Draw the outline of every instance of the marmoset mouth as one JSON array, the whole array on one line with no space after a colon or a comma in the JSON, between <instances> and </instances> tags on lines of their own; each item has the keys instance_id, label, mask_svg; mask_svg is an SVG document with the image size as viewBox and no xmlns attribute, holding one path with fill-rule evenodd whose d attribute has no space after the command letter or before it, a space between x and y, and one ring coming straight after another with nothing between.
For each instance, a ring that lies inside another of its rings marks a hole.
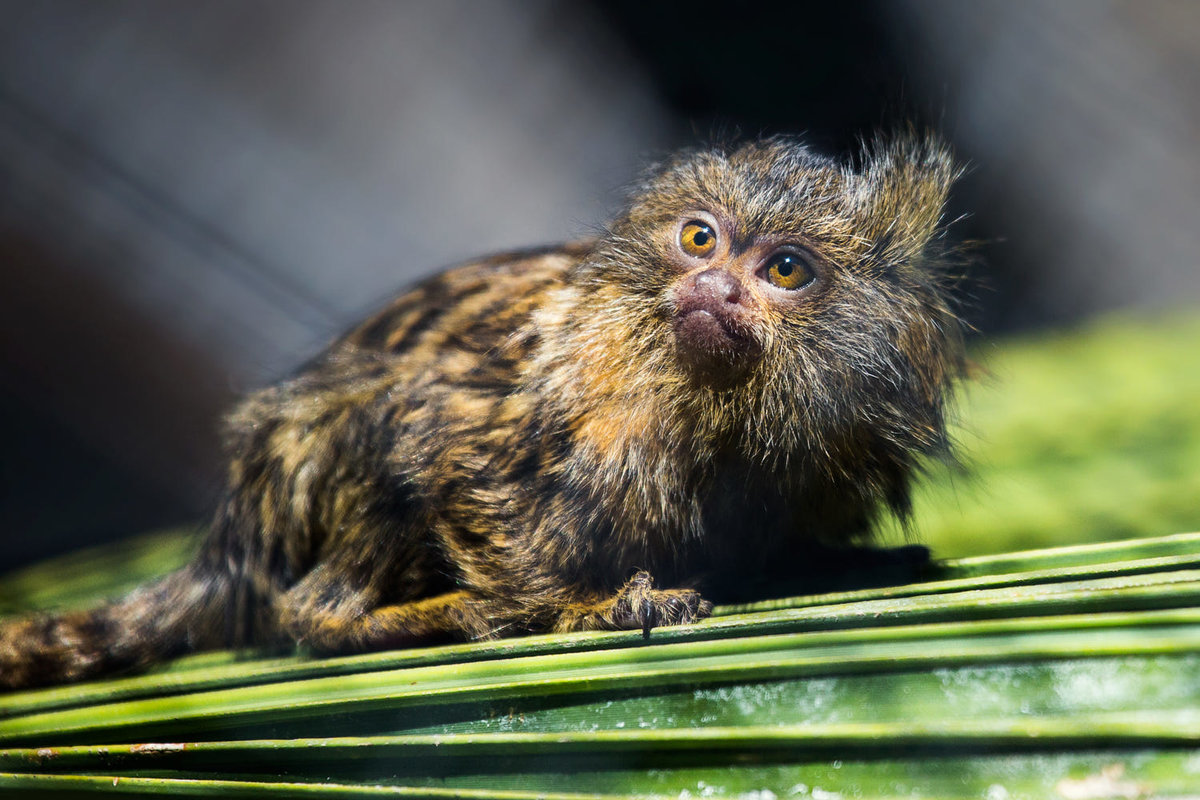
<instances>
[{"instance_id":1,"label":"marmoset mouth","mask_svg":"<svg viewBox=\"0 0 1200 800\"><path fill-rule=\"evenodd\" d=\"M761 344L749 332L745 331L728 315L705 308L680 309L675 319L675 333L681 360L709 382L723 383L735 380L747 367L756 362L762 353Z\"/></svg>"}]
</instances>

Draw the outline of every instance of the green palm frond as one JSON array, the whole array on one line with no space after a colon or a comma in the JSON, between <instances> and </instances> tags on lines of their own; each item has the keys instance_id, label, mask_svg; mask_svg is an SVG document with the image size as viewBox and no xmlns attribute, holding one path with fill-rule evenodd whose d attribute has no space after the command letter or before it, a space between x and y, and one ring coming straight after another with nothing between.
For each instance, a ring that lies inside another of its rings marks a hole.
<instances>
[{"instance_id":1,"label":"green palm frond","mask_svg":"<svg viewBox=\"0 0 1200 800\"><path fill-rule=\"evenodd\" d=\"M437 797L630 796L821 795L853 788L859 796L983 797L997 785L1013 797L1033 797L1089 779L1127 790L1150 786L1157 796L1186 795L1200 780L1200 533L1156 539L945 562L926 583L720 609L715 619L684 628L656 630L646 643L638 632L545 636L329 659L197 657L149 675L9 695L0 704L0 789L250 796L370 796L381 793Z\"/></svg>"}]
</instances>

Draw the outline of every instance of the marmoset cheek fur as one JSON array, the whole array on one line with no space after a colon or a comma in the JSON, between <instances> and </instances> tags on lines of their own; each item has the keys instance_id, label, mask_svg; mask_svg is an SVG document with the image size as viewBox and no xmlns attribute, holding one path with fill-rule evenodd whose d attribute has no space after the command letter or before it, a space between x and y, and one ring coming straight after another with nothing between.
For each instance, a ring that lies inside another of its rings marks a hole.
<instances>
[{"instance_id":1,"label":"marmoset cheek fur","mask_svg":"<svg viewBox=\"0 0 1200 800\"><path fill-rule=\"evenodd\" d=\"M0 686L12 688L137 669L186 651L245 644L300 644L315 652L349 652L542 631L636 629L695 622L711 613L711 600L754 597L778 579L794 589L824 552L856 553L885 513L905 517L920 460L946 451L946 399L963 366L960 327L947 298L942 208L958 170L938 141L902 136L873 142L851 162L829 159L786 137L684 152L648 170L608 229L593 240L484 258L437 275L396 298L288 379L246 397L226 420L227 480L204 544L187 567L97 609L16 619L0 626Z\"/></svg>"}]
</instances>

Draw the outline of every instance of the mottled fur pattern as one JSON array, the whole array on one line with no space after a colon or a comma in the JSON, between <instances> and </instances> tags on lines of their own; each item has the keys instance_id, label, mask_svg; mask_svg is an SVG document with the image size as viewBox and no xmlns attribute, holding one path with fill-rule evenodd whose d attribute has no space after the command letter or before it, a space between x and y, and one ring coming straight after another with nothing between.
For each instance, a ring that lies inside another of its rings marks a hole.
<instances>
[{"instance_id":1,"label":"mottled fur pattern","mask_svg":"<svg viewBox=\"0 0 1200 800\"><path fill-rule=\"evenodd\" d=\"M944 291L942 210L957 171L946 149L934 141L905 137L866 146L858 164L835 163L785 138L682 154L648 173L623 214L598 239L541 251L497 256L448 271L415 288L350 332L294 377L250 396L227 418L228 484L208 538L191 566L97 611L19 620L0 628L0 687L60 682L149 664L183 651L243 643L299 642L319 652L353 652L444 639L475 639L536 631L634 628L693 621L710 613L708 598L734 597L769 574L794 576L820 547L844 548L867 537L882 510L905 516L920 457L944 450L946 393L963 368L959 328ZM675 327L691 263L679 254L678 221L698 212L712 218L731 260L778 241L802 249L816 271L814 287L787 297L751 278L743 280L732 350L705 355L734 364L727 376L692 369L679 351L692 346ZM753 341L753 357L736 349Z\"/></svg>"}]
</instances>

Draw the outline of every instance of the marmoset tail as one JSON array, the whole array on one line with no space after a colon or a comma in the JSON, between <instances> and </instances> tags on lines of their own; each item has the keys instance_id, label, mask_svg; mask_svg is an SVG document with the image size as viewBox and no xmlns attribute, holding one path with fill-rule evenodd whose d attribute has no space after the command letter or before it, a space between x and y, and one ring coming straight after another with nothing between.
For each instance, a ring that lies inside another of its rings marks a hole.
<instances>
[{"instance_id":1,"label":"marmoset tail","mask_svg":"<svg viewBox=\"0 0 1200 800\"><path fill-rule=\"evenodd\" d=\"M232 645L298 643L323 654L550 631L637 629L697 621L710 613L712 600L749 597L778 581L796 583L824 550L842 552L866 540L882 514L908 514L910 489L923 457L944 452L947 393L963 369L960 325L946 297L943 204L958 170L939 142L903 137L867 145L857 160L839 163L786 138L682 153L649 172L606 232L592 240L536 251L494 256L447 271L407 292L340 339L295 376L246 398L226 420L227 485L207 538L189 567L97 610L19 619L0 626L0 686L13 688L137 669L184 651Z\"/></svg>"}]
</instances>

